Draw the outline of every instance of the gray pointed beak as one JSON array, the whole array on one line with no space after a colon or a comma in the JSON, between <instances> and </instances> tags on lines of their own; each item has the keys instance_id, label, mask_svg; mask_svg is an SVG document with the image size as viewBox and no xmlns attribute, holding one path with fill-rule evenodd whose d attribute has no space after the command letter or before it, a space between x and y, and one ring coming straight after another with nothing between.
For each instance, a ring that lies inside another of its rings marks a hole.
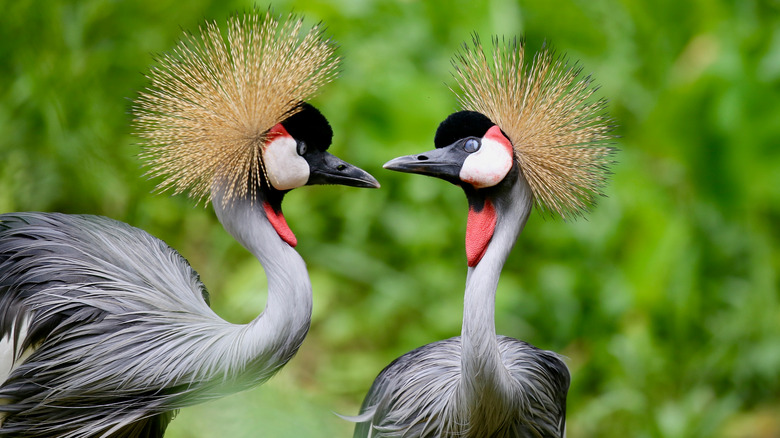
<instances>
[{"instance_id":1,"label":"gray pointed beak","mask_svg":"<svg viewBox=\"0 0 780 438\"><path fill-rule=\"evenodd\" d=\"M461 168L465 159L465 154L457 153L456 149L452 145L447 147L432 150L421 154L409 155L396 158L384 164L385 169L408 173L413 173L440 178L457 184L460 180L459 176Z\"/></svg>"},{"instance_id":2,"label":"gray pointed beak","mask_svg":"<svg viewBox=\"0 0 780 438\"><path fill-rule=\"evenodd\" d=\"M327 152L323 152L317 156L315 160L310 161L310 176L307 185L322 185L329 184L342 185L365 188L379 188L380 184L371 174Z\"/></svg>"}]
</instances>

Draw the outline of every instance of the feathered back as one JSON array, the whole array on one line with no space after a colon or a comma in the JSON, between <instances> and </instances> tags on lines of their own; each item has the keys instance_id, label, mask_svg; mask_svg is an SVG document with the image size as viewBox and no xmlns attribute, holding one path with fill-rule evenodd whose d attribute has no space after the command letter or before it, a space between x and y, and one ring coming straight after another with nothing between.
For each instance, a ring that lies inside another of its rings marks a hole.
<instances>
[{"instance_id":1,"label":"feathered back","mask_svg":"<svg viewBox=\"0 0 780 438\"><path fill-rule=\"evenodd\" d=\"M286 18L255 10L242 16L236 15L229 18L226 38L214 21L200 27L200 37L187 33L173 50L156 58L158 63L147 76L152 83L139 96L134 105L134 125L138 135L145 140L145 149L141 155L149 168L148 175L164 177L157 190L173 189L175 194L186 191L195 199L210 201L212 183L225 184L225 202L253 193L265 178L262 156L262 150L268 130L299 110L298 104L311 98L321 86L335 78L339 59L335 54L336 46L325 38L319 24L303 32L303 17L290 15Z\"/></svg>"},{"instance_id":2,"label":"feathered back","mask_svg":"<svg viewBox=\"0 0 780 438\"><path fill-rule=\"evenodd\" d=\"M612 140L610 120L605 115L606 103L604 99L590 99L598 87L593 87L590 76L580 78L581 67L569 65L565 59L544 48L535 57L530 67L523 65L524 44L515 40L493 38L493 51L490 57L486 55L479 38L475 33L472 46L464 44L461 52L453 58L454 76L460 88L460 92L453 90L463 108L484 114L502 129L514 146L516 160L533 192L537 207L567 218L583 214L594 202L606 182L613 148L607 146Z\"/></svg>"}]
</instances>

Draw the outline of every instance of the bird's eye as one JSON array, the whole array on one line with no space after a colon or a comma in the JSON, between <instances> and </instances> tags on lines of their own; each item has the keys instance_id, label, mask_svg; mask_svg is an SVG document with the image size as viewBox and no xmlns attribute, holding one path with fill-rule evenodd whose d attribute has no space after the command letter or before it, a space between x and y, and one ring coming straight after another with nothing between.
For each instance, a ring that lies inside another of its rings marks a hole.
<instances>
[{"instance_id":1,"label":"bird's eye","mask_svg":"<svg viewBox=\"0 0 780 438\"><path fill-rule=\"evenodd\" d=\"M302 141L298 141L297 144L297 153L301 156L303 156L307 151L307 147L306 143Z\"/></svg>"},{"instance_id":2,"label":"bird's eye","mask_svg":"<svg viewBox=\"0 0 780 438\"><path fill-rule=\"evenodd\" d=\"M464 150L469 153L473 153L479 150L481 145L480 146L480 142L475 139L469 139L465 142L464 146Z\"/></svg>"}]
</instances>

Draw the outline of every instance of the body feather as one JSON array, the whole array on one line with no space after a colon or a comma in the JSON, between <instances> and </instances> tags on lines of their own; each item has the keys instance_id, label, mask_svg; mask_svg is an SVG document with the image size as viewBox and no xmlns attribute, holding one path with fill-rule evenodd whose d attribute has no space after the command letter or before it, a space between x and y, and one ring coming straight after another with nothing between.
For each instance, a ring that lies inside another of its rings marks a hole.
<instances>
[{"instance_id":1,"label":"body feather","mask_svg":"<svg viewBox=\"0 0 780 438\"><path fill-rule=\"evenodd\" d=\"M35 213L0 214L0 334L21 333L29 320L25 336L17 339L23 349L33 349L28 358L17 358L14 369L0 387L1 411L7 416L0 429L0 436L41 437L45 436L86 437L100 431L112 437L160 436L171 417L170 411L257 385L271 376L286 360L275 363L267 357L250 357L234 348L233 340L244 335L249 326L230 324L209 309L206 289L185 259L162 241L137 228L104 217ZM161 433L148 435L152 427ZM293 356L295 349L282 354Z\"/></svg>"},{"instance_id":2,"label":"body feather","mask_svg":"<svg viewBox=\"0 0 780 438\"><path fill-rule=\"evenodd\" d=\"M354 437L392 438L409 437L444 438L478 437L493 438L540 437L561 437L565 423L550 420L565 418L566 393L570 379L568 370L556 353L539 349L522 341L504 336L496 336L502 363L511 376L510 387L502 389L525 396L516 400L517 406L498 406L483 400L470 409L470 429L458 423L457 392L462 380L461 357L461 340L459 336L422 346L401 356L385 368L378 376L364 401L361 412L379 420L357 424ZM420 364L437 364L428 368L420 367ZM477 419L481 416L498 418Z\"/></svg>"}]
</instances>

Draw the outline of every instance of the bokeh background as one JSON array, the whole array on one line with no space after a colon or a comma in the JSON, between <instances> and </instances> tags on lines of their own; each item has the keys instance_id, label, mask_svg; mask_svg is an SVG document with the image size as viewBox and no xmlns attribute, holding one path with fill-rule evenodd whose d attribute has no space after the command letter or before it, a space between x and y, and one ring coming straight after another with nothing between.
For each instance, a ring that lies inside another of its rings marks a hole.
<instances>
[{"instance_id":1,"label":"bokeh background","mask_svg":"<svg viewBox=\"0 0 780 438\"><path fill-rule=\"evenodd\" d=\"M168 429L170 438L348 436L352 426L332 413L354 414L375 375L394 358L418 346L459 334L465 273L464 239L466 202L460 190L442 181L381 170L381 164L395 156L429 150L437 124L458 107L450 90L450 57L472 32L525 36L531 53L547 40L594 75L618 127L620 153L607 194L586 220L566 222L534 213L504 270L497 297L497 331L567 355L573 377L568 416L569 437L780 437L780 310L778 290L780 230L780 3L774 1L583 0L579 1L462 1L274 0L274 11L304 13L309 24L322 20L341 47L343 73L314 100L336 131L332 151L375 174L384 187L378 190L318 186L295 191L286 199L285 212L309 267L316 295L312 328L298 355L268 385L183 411ZM248 322L263 309L266 279L258 263L222 230L212 211L184 197L153 193L154 183L143 176L128 110L156 54L170 49L184 30L195 31L206 18L223 24L231 12L252 9L255 1L4 1L0 7L0 211L42 210L106 215L136 225L165 240L189 259L211 291L213 307L230 322Z\"/></svg>"}]
</instances>

